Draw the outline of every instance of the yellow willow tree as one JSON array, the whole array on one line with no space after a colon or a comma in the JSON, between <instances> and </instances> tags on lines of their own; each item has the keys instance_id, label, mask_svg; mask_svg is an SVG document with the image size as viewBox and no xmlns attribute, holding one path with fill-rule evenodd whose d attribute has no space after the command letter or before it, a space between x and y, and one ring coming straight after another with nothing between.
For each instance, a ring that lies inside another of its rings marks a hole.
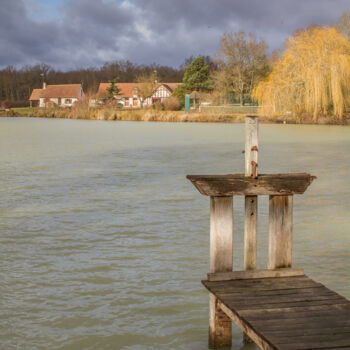
<instances>
[{"instance_id":1,"label":"yellow willow tree","mask_svg":"<svg viewBox=\"0 0 350 350\"><path fill-rule=\"evenodd\" d=\"M269 116L286 114L291 112L294 116L312 115L315 122L319 115L332 115L341 120L345 107L350 103L350 44L339 31L334 28L326 27L311 27L305 30L299 31L287 41L287 46L285 51L273 65L270 75L264 80L260 82L252 94L262 107L262 113Z\"/></svg>"}]
</instances>

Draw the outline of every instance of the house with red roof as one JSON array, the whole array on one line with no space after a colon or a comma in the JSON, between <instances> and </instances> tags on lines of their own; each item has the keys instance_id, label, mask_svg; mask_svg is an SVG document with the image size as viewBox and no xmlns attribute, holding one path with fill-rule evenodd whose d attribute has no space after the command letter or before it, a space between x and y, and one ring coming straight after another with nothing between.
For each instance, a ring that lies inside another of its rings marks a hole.
<instances>
[{"instance_id":1,"label":"house with red roof","mask_svg":"<svg viewBox=\"0 0 350 350\"><path fill-rule=\"evenodd\" d=\"M47 85L44 81L42 89L33 89L33 90L29 99L31 107L32 106L47 107L51 105L62 107L72 107L74 103L81 99L84 95L83 90L81 84L69 84L51 85Z\"/></svg>"},{"instance_id":2,"label":"house with red roof","mask_svg":"<svg viewBox=\"0 0 350 350\"><path fill-rule=\"evenodd\" d=\"M155 89L152 95L144 100L142 100L139 91L143 83L115 83L116 87L120 90L118 97L118 101L126 108L138 108L142 106L147 106L151 105L157 102L163 102L167 98L171 96L175 89L180 83L160 83L156 84ZM110 87L110 83L100 83L99 88L97 94L97 99L101 100L107 97L107 88ZM96 104L96 100L92 100L92 104Z\"/></svg>"}]
</instances>

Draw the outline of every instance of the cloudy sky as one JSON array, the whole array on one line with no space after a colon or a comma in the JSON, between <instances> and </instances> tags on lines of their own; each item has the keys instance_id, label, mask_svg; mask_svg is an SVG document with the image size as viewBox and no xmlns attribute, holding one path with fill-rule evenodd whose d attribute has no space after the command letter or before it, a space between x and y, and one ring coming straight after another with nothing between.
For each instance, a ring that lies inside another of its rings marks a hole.
<instances>
[{"instance_id":1,"label":"cloudy sky","mask_svg":"<svg viewBox=\"0 0 350 350\"><path fill-rule=\"evenodd\" d=\"M107 61L124 59L137 63L155 63L178 67L188 56L200 54L213 55L217 50L222 33L245 30L265 39L272 50L280 47L288 36L296 30L312 24L324 25L333 23L341 16L342 12L350 10L350 0L123 0L0 0L0 68L10 65L19 66L28 64L47 63L55 68L64 70L74 68L98 66Z\"/></svg>"}]
</instances>

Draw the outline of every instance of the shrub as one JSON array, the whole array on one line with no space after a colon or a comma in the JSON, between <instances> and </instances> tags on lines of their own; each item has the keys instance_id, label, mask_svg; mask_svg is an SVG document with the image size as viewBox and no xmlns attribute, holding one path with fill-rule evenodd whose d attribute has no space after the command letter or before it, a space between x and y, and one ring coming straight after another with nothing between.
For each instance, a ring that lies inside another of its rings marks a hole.
<instances>
[{"instance_id":1,"label":"shrub","mask_svg":"<svg viewBox=\"0 0 350 350\"><path fill-rule=\"evenodd\" d=\"M163 103L165 111L166 110L171 111L175 111L181 109L181 104L180 100L176 97L175 96L171 96L171 97L165 99Z\"/></svg>"},{"instance_id":2,"label":"shrub","mask_svg":"<svg viewBox=\"0 0 350 350\"><path fill-rule=\"evenodd\" d=\"M6 109L10 108L11 104L11 101L7 100L3 100L2 102L1 100L1 107Z\"/></svg>"}]
</instances>

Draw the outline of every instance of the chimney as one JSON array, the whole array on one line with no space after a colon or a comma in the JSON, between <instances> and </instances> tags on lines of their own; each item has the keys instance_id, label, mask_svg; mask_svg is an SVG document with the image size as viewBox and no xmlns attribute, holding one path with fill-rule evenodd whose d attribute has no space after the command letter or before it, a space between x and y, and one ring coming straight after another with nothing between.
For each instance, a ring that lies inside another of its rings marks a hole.
<instances>
[{"instance_id":1,"label":"chimney","mask_svg":"<svg viewBox=\"0 0 350 350\"><path fill-rule=\"evenodd\" d=\"M47 85L46 82L43 82L43 86L42 89L46 89Z\"/></svg>"}]
</instances>

